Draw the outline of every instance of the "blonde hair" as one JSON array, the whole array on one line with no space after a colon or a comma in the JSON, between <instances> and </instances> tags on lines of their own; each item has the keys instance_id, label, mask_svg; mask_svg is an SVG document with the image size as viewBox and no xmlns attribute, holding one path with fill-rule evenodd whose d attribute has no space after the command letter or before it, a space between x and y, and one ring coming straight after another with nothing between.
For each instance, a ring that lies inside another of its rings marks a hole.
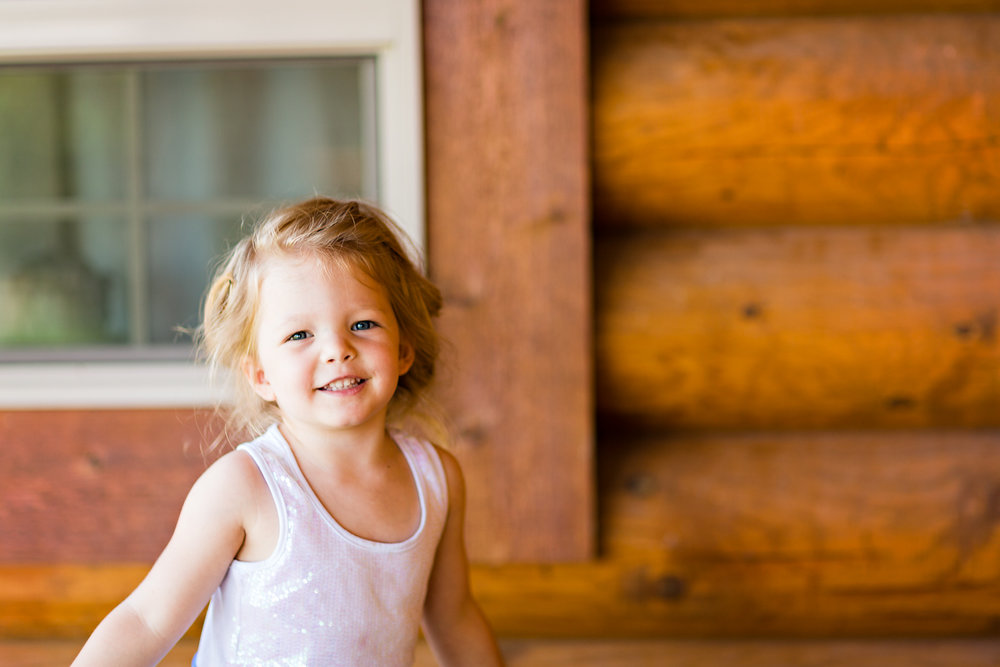
<instances>
[{"instance_id":1,"label":"blonde hair","mask_svg":"<svg viewBox=\"0 0 1000 667\"><path fill-rule=\"evenodd\" d=\"M226 254L211 283L205 299L198 343L216 379L228 371L232 404L220 407L226 418L225 429L214 444L231 439L240 431L258 435L279 418L276 404L259 398L241 372L245 360L256 359L255 330L263 268L268 258L311 253L336 262L345 262L363 271L385 289L400 330L400 338L413 348L415 358L408 372L401 376L388 410L388 423L398 426L406 417L413 417L439 437L444 429L438 413L426 393L434 378L440 340L432 320L441 312L442 300L440 291L422 272L401 241L407 237L386 214L370 203L352 200L346 201L317 197L273 211L258 224L253 231Z\"/></svg>"}]
</instances>

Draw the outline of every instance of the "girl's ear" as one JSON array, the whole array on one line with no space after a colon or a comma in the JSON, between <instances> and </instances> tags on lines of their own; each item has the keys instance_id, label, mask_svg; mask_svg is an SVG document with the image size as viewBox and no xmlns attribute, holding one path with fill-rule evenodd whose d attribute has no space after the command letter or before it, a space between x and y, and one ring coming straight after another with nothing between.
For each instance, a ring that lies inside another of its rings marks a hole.
<instances>
[{"instance_id":1,"label":"girl's ear","mask_svg":"<svg viewBox=\"0 0 1000 667\"><path fill-rule=\"evenodd\" d=\"M407 373L410 369L415 359L415 349L408 341L401 341L399 347L399 375L401 376Z\"/></svg>"},{"instance_id":2,"label":"girl's ear","mask_svg":"<svg viewBox=\"0 0 1000 667\"><path fill-rule=\"evenodd\" d=\"M242 363L242 371L255 393L265 401L272 402L275 400L275 395L272 387L265 374L263 369L255 360L248 357Z\"/></svg>"}]
</instances>

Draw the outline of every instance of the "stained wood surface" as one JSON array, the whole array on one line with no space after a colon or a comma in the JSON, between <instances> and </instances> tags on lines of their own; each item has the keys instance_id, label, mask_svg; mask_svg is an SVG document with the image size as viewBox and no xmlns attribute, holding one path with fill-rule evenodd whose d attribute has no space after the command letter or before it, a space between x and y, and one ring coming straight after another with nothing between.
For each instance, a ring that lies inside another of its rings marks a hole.
<instances>
[{"instance_id":1,"label":"stained wood surface","mask_svg":"<svg viewBox=\"0 0 1000 667\"><path fill-rule=\"evenodd\" d=\"M1000 114L993 112L1000 104L1000 15L893 16L889 17L679 22L633 22L596 26L593 33L594 216L601 226L729 226L853 224L928 224L1000 220Z\"/></svg>"},{"instance_id":2,"label":"stained wood surface","mask_svg":"<svg viewBox=\"0 0 1000 667\"><path fill-rule=\"evenodd\" d=\"M984 667L995 665L1000 658L1000 644L996 640L900 641L861 642L857 641L694 641L672 640L605 641L595 640L560 641L544 640L507 640L501 642L501 648L510 667L541 667L575 665L598 667L717 667L721 665L739 665L743 667L826 667L872 665L883 667ZM7 667L45 667L68 664L76 654L77 642L40 642L0 642L0 662ZM188 667L196 649L194 641L180 643L161 663L161 667ZM425 643L417 646L414 667L431 667L438 664Z\"/></svg>"},{"instance_id":3,"label":"stained wood surface","mask_svg":"<svg viewBox=\"0 0 1000 667\"><path fill-rule=\"evenodd\" d=\"M210 411L174 410L38 411L0 411L0 563L91 563L153 560L166 545L189 487L219 453L203 451L219 431ZM490 459L474 459L465 465L468 479L467 498L470 520L488 522L474 526L481 538L469 550L474 561L500 552L513 558L537 552L543 545L563 539L562 524L547 527L548 532L536 537L546 514L515 524L525 533L517 544L534 544L533 551L522 545L520 553L502 532L492 541L489 534L494 514L498 525L508 525L518 517L507 514L546 504L547 495L536 478L549 479L551 489L561 488L583 507L571 506L568 498L551 502L559 514L547 520L565 519L567 542L563 555L573 546L582 548L580 532L593 530L593 512L587 505L595 495L591 478L570 478L568 473L583 474L568 461L567 477L521 472L522 477L504 479L528 463L516 460L496 469L481 469ZM514 510L500 502L518 483L524 487ZM579 442L567 443L563 449L580 450ZM507 451L495 452L497 459L512 455ZM591 452L576 451L580 458L592 456ZM521 424L521 433L529 432L528 425ZM540 455L531 460L546 460Z\"/></svg>"},{"instance_id":4,"label":"stained wood surface","mask_svg":"<svg viewBox=\"0 0 1000 667\"><path fill-rule=\"evenodd\" d=\"M584 563L477 565L472 570L472 590L497 632L504 637L594 638L821 637L898 637L995 636L1000 595L1000 431L761 433L639 437L622 433L602 433L601 557ZM148 564L66 565L0 565L0 635L37 637L83 637L144 575Z\"/></svg>"},{"instance_id":5,"label":"stained wood surface","mask_svg":"<svg viewBox=\"0 0 1000 667\"><path fill-rule=\"evenodd\" d=\"M595 20L648 19L655 18L676 19L740 17L835 16L849 14L908 14L926 12L979 12L1000 10L1000 3L995 0L591 0L591 13Z\"/></svg>"},{"instance_id":6,"label":"stained wood surface","mask_svg":"<svg viewBox=\"0 0 1000 667\"><path fill-rule=\"evenodd\" d=\"M471 552L482 561L552 561L587 558L594 553L590 276L590 230L588 213L585 3L576 0L556 3L433 0L424 3L430 272L442 288L446 303L441 327L454 357L440 394L459 434L456 445L469 485L481 499L469 507L467 529Z\"/></svg>"},{"instance_id":7,"label":"stained wood surface","mask_svg":"<svg viewBox=\"0 0 1000 667\"><path fill-rule=\"evenodd\" d=\"M602 518L606 556L617 562L648 563L640 579L659 591L638 586L653 606L673 607L678 620L716 614L717 631L760 633L882 636L992 633L1000 596L1000 431L895 432L848 432L628 437L609 435L605 446Z\"/></svg>"},{"instance_id":8,"label":"stained wood surface","mask_svg":"<svg viewBox=\"0 0 1000 667\"><path fill-rule=\"evenodd\" d=\"M179 410L146 410L138 411L58 411L0 412L0 563L81 562L153 560L169 539L187 490L213 457L203 453L203 447L213 439L218 427L207 411Z\"/></svg>"},{"instance_id":9,"label":"stained wood surface","mask_svg":"<svg viewBox=\"0 0 1000 667\"><path fill-rule=\"evenodd\" d=\"M603 239L598 245L596 273L598 407L604 417L636 426L676 429L920 428L1000 426L1000 345L996 336L1000 302L1000 226L965 226L938 228L787 228L624 235Z\"/></svg>"}]
</instances>

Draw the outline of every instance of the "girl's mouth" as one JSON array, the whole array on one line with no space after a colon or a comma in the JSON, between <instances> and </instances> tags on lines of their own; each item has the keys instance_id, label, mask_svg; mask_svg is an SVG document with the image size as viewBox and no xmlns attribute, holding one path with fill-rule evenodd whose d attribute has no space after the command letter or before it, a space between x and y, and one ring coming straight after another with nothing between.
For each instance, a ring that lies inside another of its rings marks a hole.
<instances>
[{"instance_id":1,"label":"girl's mouth","mask_svg":"<svg viewBox=\"0 0 1000 667\"><path fill-rule=\"evenodd\" d=\"M349 377L351 378L340 378L331 382L324 386L319 388L320 391L341 391L353 388L361 385L367 381L365 378Z\"/></svg>"}]
</instances>

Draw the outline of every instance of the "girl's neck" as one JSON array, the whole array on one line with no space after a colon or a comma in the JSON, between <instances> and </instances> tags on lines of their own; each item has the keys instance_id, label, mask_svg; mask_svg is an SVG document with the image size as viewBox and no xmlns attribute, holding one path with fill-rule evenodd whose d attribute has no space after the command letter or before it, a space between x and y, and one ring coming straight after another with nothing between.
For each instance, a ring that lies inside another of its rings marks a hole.
<instances>
[{"instance_id":1,"label":"girl's neck","mask_svg":"<svg viewBox=\"0 0 1000 667\"><path fill-rule=\"evenodd\" d=\"M359 467L376 464L384 457L391 442L384 420L374 420L373 423L345 430L328 430L312 429L296 424L282 421L279 426L282 434L301 464L305 458L313 466L320 466L324 468L345 467Z\"/></svg>"}]
</instances>

